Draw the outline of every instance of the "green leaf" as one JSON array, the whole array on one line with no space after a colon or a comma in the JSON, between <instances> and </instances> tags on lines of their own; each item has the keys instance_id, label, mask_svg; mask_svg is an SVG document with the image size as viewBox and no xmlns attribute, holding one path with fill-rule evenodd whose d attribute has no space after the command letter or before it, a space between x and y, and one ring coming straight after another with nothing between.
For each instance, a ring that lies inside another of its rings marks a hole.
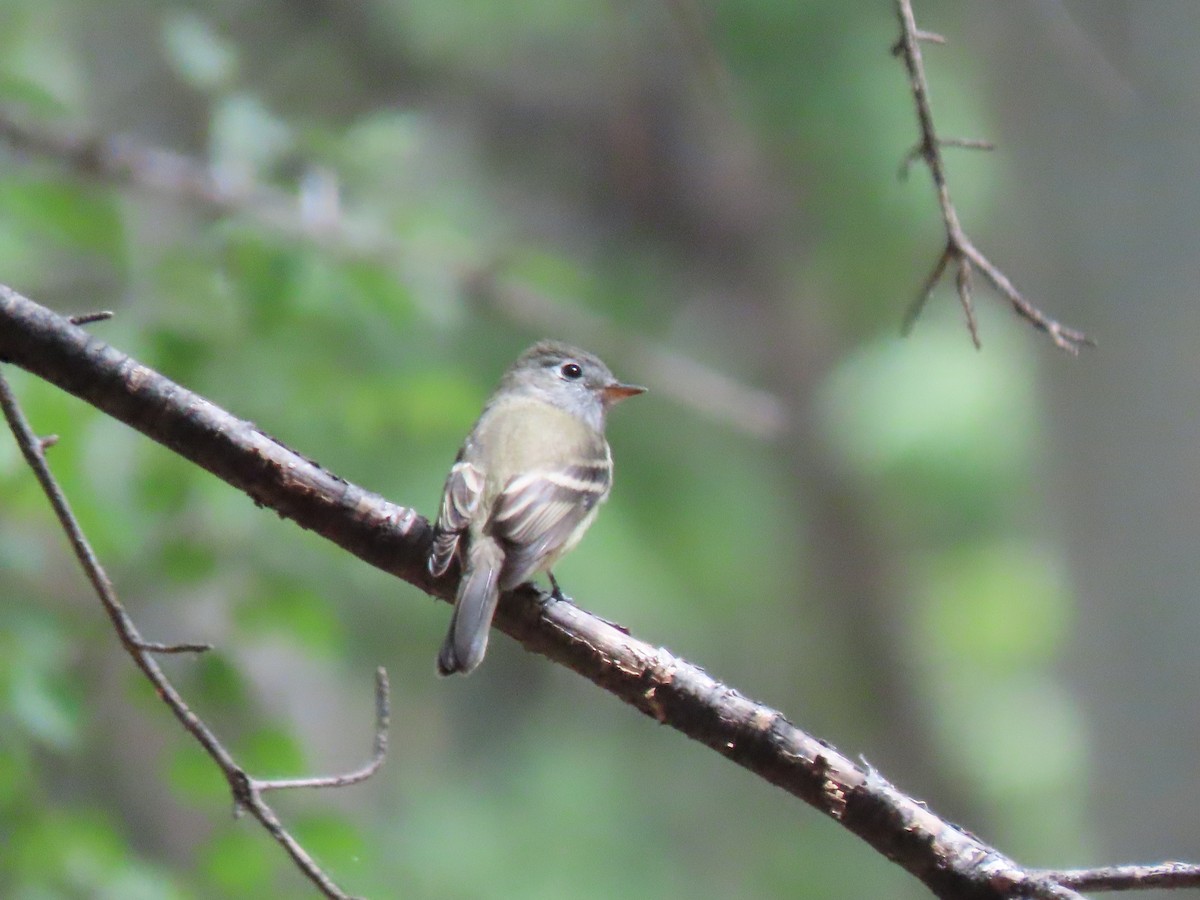
<instances>
[{"instance_id":1,"label":"green leaf","mask_svg":"<svg viewBox=\"0 0 1200 900\"><path fill-rule=\"evenodd\" d=\"M215 801L226 802L229 798L228 782L214 760L190 738L172 753L167 764L167 779L173 789L190 802L202 802L210 804Z\"/></svg>"},{"instance_id":2,"label":"green leaf","mask_svg":"<svg viewBox=\"0 0 1200 900\"><path fill-rule=\"evenodd\" d=\"M83 896L84 889L93 897L96 884L104 881L113 870L121 866L127 852L112 825L99 815L90 811L48 810L44 815L28 822L25 827L10 833L5 855L13 871L20 872L37 884L61 888L70 896Z\"/></svg>"},{"instance_id":3,"label":"green leaf","mask_svg":"<svg viewBox=\"0 0 1200 900\"><path fill-rule=\"evenodd\" d=\"M305 847L324 865L336 870L362 861L368 852L362 834L342 817L326 814L305 816L294 824L293 832Z\"/></svg>"},{"instance_id":4,"label":"green leaf","mask_svg":"<svg viewBox=\"0 0 1200 900\"><path fill-rule=\"evenodd\" d=\"M281 247L268 240L242 233L229 241L223 261L226 272L236 293L245 304L251 335L269 335L290 317L290 296L294 286L298 264L298 254L292 249Z\"/></svg>"},{"instance_id":5,"label":"green leaf","mask_svg":"<svg viewBox=\"0 0 1200 900\"><path fill-rule=\"evenodd\" d=\"M136 484L135 498L145 513L164 513L177 512L184 508L190 498L195 479L195 468L175 457L157 453L148 453L142 459Z\"/></svg>"},{"instance_id":6,"label":"green leaf","mask_svg":"<svg viewBox=\"0 0 1200 900\"><path fill-rule=\"evenodd\" d=\"M77 686L63 671L67 650L66 639L59 624L42 613L6 615L0 635L0 690L3 694L0 704L11 713L22 729L36 740L60 750L66 750L77 742L82 707Z\"/></svg>"},{"instance_id":7,"label":"green leaf","mask_svg":"<svg viewBox=\"0 0 1200 900\"><path fill-rule=\"evenodd\" d=\"M347 286L362 302L366 307L380 312L394 325L407 323L413 318L413 299L409 287L399 279L394 272L378 264L366 262L350 262L342 264L340 268Z\"/></svg>"},{"instance_id":8,"label":"green leaf","mask_svg":"<svg viewBox=\"0 0 1200 900\"><path fill-rule=\"evenodd\" d=\"M4 735L0 740L0 818L4 818L10 808L18 804L25 797L31 783L31 773L25 753L21 752L21 748L14 746L10 735Z\"/></svg>"},{"instance_id":9,"label":"green leaf","mask_svg":"<svg viewBox=\"0 0 1200 900\"><path fill-rule=\"evenodd\" d=\"M28 732L42 742L59 749L66 749L75 744L78 736L79 700L49 673L26 668L14 673L9 701L13 713Z\"/></svg>"},{"instance_id":10,"label":"green leaf","mask_svg":"<svg viewBox=\"0 0 1200 900\"><path fill-rule=\"evenodd\" d=\"M9 218L36 236L55 241L66 247L97 253L114 263L122 262L124 245L123 225L115 205L107 192L101 189L57 181L12 178L0 181L0 214Z\"/></svg>"},{"instance_id":11,"label":"green leaf","mask_svg":"<svg viewBox=\"0 0 1200 900\"><path fill-rule=\"evenodd\" d=\"M214 895L228 898L244 896L273 896L274 892L270 890L273 871L277 861L278 847L257 830L231 828L216 835L202 851L200 865L201 870L218 890Z\"/></svg>"},{"instance_id":12,"label":"green leaf","mask_svg":"<svg viewBox=\"0 0 1200 900\"><path fill-rule=\"evenodd\" d=\"M344 645L344 630L340 621L334 614L328 599L310 589L290 583L271 583L264 578L262 590L240 603L234 612L235 621L248 635L281 634L290 637L309 650L325 655L331 655Z\"/></svg>"},{"instance_id":13,"label":"green leaf","mask_svg":"<svg viewBox=\"0 0 1200 900\"><path fill-rule=\"evenodd\" d=\"M0 102L9 107L18 108L32 115L46 118L65 115L69 110L67 106L46 88L34 81L9 72L0 72Z\"/></svg>"},{"instance_id":14,"label":"green leaf","mask_svg":"<svg viewBox=\"0 0 1200 900\"><path fill-rule=\"evenodd\" d=\"M203 89L215 89L231 81L237 71L237 55L234 46L215 32L207 21L190 12L182 12L167 16L163 25L163 39L169 60L184 79L194 86Z\"/></svg>"},{"instance_id":15,"label":"green leaf","mask_svg":"<svg viewBox=\"0 0 1200 900\"><path fill-rule=\"evenodd\" d=\"M304 756L295 738L283 729L275 727L266 727L255 731L240 742L237 757L243 768L260 778L281 778L304 777Z\"/></svg>"},{"instance_id":16,"label":"green leaf","mask_svg":"<svg viewBox=\"0 0 1200 900\"><path fill-rule=\"evenodd\" d=\"M247 700L242 677L232 665L216 653L210 652L200 656L196 664L195 675L199 691L208 699L227 706L243 706Z\"/></svg>"},{"instance_id":17,"label":"green leaf","mask_svg":"<svg viewBox=\"0 0 1200 900\"><path fill-rule=\"evenodd\" d=\"M923 632L928 640L921 642L944 658L997 671L1025 670L1031 665L1043 663L1053 655L1064 638L1069 622L1070 599L1057 560L1040 546L1009 543L1000 543L969 547L939 556L927 572L927 600L923 610Z\"/></svg>"},{"instance_id":18,"label":"green leaf","mask_svg":"<svg viewBox=\"0 0 1200 900\"><path fill-rule=\"evenodd\" d=\"M214 573L217 567L216 557L211 548L198 544L194 538L188 536L167 539L161 550L161 562L163 570L174 582L194 582L208 577Z\"/></svg>"}]
</instances>

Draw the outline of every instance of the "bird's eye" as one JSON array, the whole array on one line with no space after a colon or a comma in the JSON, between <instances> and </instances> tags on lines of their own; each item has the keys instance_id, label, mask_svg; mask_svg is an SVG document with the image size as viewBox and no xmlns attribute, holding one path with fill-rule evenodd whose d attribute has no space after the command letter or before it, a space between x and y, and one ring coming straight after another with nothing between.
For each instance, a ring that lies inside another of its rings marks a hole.
<instances>
[{"instance_id":1,"label":"bird's eye","mask_svg":"<svg viewBox=\"0 0 1200 900\"><path fill-rule=\"evenodd\" d=\"M583 372L581 368L577 363L571 362L567 362L561 366L560 372L564 378L571 380L577 380L582 377Z\"/></svg>"}]
</instances>

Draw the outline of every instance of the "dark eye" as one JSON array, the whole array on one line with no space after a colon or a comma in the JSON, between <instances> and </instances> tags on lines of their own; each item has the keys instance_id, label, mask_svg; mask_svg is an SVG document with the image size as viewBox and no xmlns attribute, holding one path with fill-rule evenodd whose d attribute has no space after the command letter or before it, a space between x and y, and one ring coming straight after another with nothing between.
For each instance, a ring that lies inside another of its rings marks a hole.
<instances>
[{"instance_id":1,"label":"dark eye","mask_svg":"<svg viewBox=\"0 0 1200 900\"><path fill-rule=\"evenodd\" d=\"M563 377L572 380L577 380L582 377L583 372L581 368L577 363L571 362L564 363L560 370Z\"/></svg>"}]
</instances>

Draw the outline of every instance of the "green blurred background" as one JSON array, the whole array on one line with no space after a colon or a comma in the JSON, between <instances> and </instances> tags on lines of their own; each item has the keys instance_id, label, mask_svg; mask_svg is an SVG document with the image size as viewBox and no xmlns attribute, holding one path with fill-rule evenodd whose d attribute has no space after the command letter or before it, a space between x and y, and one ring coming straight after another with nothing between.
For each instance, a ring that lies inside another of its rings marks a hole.
<instances>
[{"instance_id":1,"label":"green blurred background","mask_svg":"<svg viewBox=\"0 0 1200 900\"><path fill-rule=\"evenodd\" d=\"M587 346L652 393L613 415L616 491L593 531L556 573L579 602L779 709L1026 864L1056 866L1200 856L1198 733L1200 534L1196 242L1200 213L1200 21L1191 2L917 2L918 21L951 41L925 50L941 132L998 141L995 154L949 152L950 179L965 225L980 246L1048 312L1099 337L1101 348L1072 360L978 289L984 351L973 350L951 291L941 289L908 340L896 326L943 242L927 172L895 173L916 134L891 2L478 2L339 0L4 0L0 5L0 110L31 126L121 133L213 163L229 190L270 184L295 196L281 227L252 212L224 215L145 189L100 185L54 160L0 146L0 281L62 312L115 309L96 334L357 483L430 514L452 456L500 371L530 341L549 335ZM151 639L215 643L208 657L163 660L184 693L255 774L280 777L355 768L370 751L373 668L389 668L394 696L391 757L382 773L360 788L272 797L283 817L343 888L368 897L925 897L922 887L820 814L501 637L474 678L438 681L432 665L450 610L350 557L57 390L15 371L10 375L38 431L63 436L50 459L126 603ZM3 897L232 898L313 894L259 827L232 819L224 780L161 706L119 649L12 441L0 440L0 887ZM710 412L713 388L663 363L661 348L774 397L769 423ZM489 271L505 290L467 291L463 279Z\"/></svg>"}]
</instances>

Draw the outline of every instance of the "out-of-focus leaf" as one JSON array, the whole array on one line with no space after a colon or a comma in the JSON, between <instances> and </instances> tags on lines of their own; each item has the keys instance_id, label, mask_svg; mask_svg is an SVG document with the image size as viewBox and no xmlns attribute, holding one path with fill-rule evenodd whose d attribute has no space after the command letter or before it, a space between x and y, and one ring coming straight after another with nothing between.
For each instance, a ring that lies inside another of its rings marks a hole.
<instances>
[{"instance_id":1,"label":"out-of-focus leaf","mask_svg":"<svg viewBox=\"0 0 1200 900\"><path fill-rule=\"evenodd\" d=\"M1028 461L1034 433L1032 383L1017 355L976 353L957 327L922 330L919 352L913 352L912 342L889 336L868 345L843 361L825 386L821 402L828 432L846 460L873 477L915 463L931 466L943 473L957 471L982 478L1011 472Z\"/></svg>"},{"instance_id":2,"label":"out-of-focus leaf","mask_svg":"<svg viewBox=\"0 0 1200 900\"><path fill-rule=\"evenodd\" d=\"M364 435L372 432L378 434L393 430L408 434L442 434L452 438L476 417L485 397L479 384L454 372L405 372L402 377L389 377L350 386L346 409L348 418L355 427L364 427ZM383 417L373 422L372 410ZM386 397L386 403L380 403L380 397Z\"/></svg>"},{"instance_id":3,"label":"out-of-focus leaf","mask_svg":"<svg viewBox=\"0 0 1200 900\"><path fill-rule=\"evenodd\" d=\"M287 581L272 582L264 578L261 590L249 594L235 609L235 621L249 635L280 634L288 636L309 650L327 656L343 646L344 631L341 623L333 613L329 599L304 586Z\"/></svg>"},{"instance_id":4,"label":"out-of-focus leaf","mask_svg":"<svg viewBox=\"0 0 1200 900\"><path fill-rule=\"evenodd\" d=\"M15 672L10 687L11 693L9 700L13 712L26 730L39 740L60 750L67 749L76 742L78 735L79 702L69 689L58 683L48 673L22 669Z\"/></svg>"},{"instance_id":5,"label":"out-of-focus leaf","mask_svg":"<svg viewBox=\"0 0 1200 900\"><path fill-rule=\"evenodd\" d=\"M120 865L126 851L112 825L98 814L87 811L73 812L57 810L30 822L26 827L10 835L5 853L12 861L13 869L27 876L41 874L45 884L69 891L68 896L80 896L75 891L89 890L104 882L112 871Z\"/></svg>"},{"instance_id":6,"label":"out-of-focus leaf","mask_svg":"<svg viewBox=\"0 0 1200 900\"><path fill-rule=\"evenodd\" d=\"M233 178L240 174L257 177L276 163L293 145L292 131L288 124L269 109L259 96L244 91L221 96L214 104L210 134L213 162L229 171Z\"/></svg>"},{"instance_id":7,"label":"out-of-focus leaf","mask_svg":"<svg viewBox=\"0 0 1200 900\"><path fill-rule=\"evenodd\" d=\"M237 74L237 55L234 46L215 32L209 22L192 12L184 11L166 15L163 27L163 38L168 58L180 74L190 83L201 89L211 90L226 84Z\"/></svg>"},{"instance_id":8,"label":"out-of-focus leaf","mask_svg":"<svg viewBox=\"0 0 1200 900\"><path fill-rule=\"evenodd\" d=\"M177 458L157 453L143 455L136 485L136 496L147 514L177 512L185 506L191 496L195 473L194 469Z\"/></svg>"},{"instance_id":9,"label":"out-of-focus leaf","mask_svg":"<svg viewBox=\"0 0 1200 900\"><path fill-rule=\"evenodd\" d=\"M294 822L293 832L323 865L329 866L333 871L344 870L364 860L364 854L370 852L361 833L343 818L327 814L322 815L308 814Z\"/></svg>"},{"instance_id":10,"label":"out-of-focus leaf","mask_svg":"<svg viewBox=\"0 0 1200 900\"><path fill-rule=\"evenodd\" d=\"M261 237L240 234L228 242L223 257L224 267L236 295L242 301L250 328L256 333L270 334L291 314L290 297L299 260L298 252L277 245Z\"/></svg>"},{"instance_id":11,"label":"out-of-focus leaf","mask_svg":"<svg viewBox=\"0 0 1200 900\"><path fill-rule=\"evenodd\" d=\"M61 751L69 749L78 741L81 707L77 684L64 671L69 650L66 637L52 618L39 612L16 612L0 617L0 688L3 692L3 707L10 712L21 729L35 740Z\"/></svg>"},{"instance_id":12,"label":"out-of-focus leaf","mask_svg":"<svg viewBox=\"0 0 1200 900\"><path fill-rule=\"evenodd\" d=\"M238 742L237 757L241 765L257 777L274 778L306 777L304 755L294 737L283 729L270 727L257 729Z\"/></svg>"},{"instance_id":13,"label":"out-of-focus leaf","mask_svg":"<svg viewBox=\"0 0 1200 900\"><path fill-rule=\"evenodd\" d=\"M956 756L984 779L987 792L1002 796L1018 791L1029 796L1067 783L1081 772L1086 758L1086 729L1072 699L1049 678L1023 672L1013 679L976 686L957 706L957 713L963 717L959 730L965 741L962 752ZM1038 735L1038 740L1028 740L1031 734Z\"/></svg>"},{"instance_id":14,"label":"out-of-focus leaf","mask_svg":"<svg viewBox=\"0 0 1200 900\"><path fill-rule=\"evenodd\" d=\"M241 828L230 828L215 835L201 853L200 868L217 890L216 896L230 898L275 896L271 889L272 875L277 864L278 846L259 831Z\"/></svg>"},{"instance_id":15,"label":"out-of-focus leaf","mask_svg":"<svg viewBox=\"0 0 1200 900\"><path fill-rule=\"evenodd\" d=\"M239 706L245 704L247 700L242 676L231 664L217 653L209 652L197 657L194 675L197 686L207 700L212 701L228 706Z\"/></svg>"},{"instance_id":16,"label":"out-of-focus leaf","mask_svg":"<svg viewBox=\"0 0 1200 900\"><path fill-rule=\"evenodd\" d=\"M30 79L8 72L0 71L0 103L11 108L18 108L33 115L46 118L63 115L68 111L68 107L46 87Z\"/></svg>"},{"instance_id":17,"label":"out-of-focus leaf","mask_svg":"<svg viewBox=\"0 0 1200 900\"><path fill-rule=\"evenodd\" d=\"M28 760L24 758L23 745L14 739L14 735L2 735L0 739L0 820L8 817L5 813L18 803L24 796L31 783Z\"/></svg>"},{"instance_id":18,"label":"out-of-focus leaf","mask_svg":"<svg viewBox=\"0 0 1200 900\"><path fill-rule=\"evenodd\" d=\"M52 240L66 247L97 253L110 262L119 263L123 261L124 233L122 221L112 200L106 191L93 187L51 180L10 178L0 179L0 214L46 240Z\"/></svg>"},{"instance_id":19,"label":"out-of-focus leaf","mask_svg":"<svg viewBox=\"0 0 1200 900\"><path fill-rule=\"evenodd\" d=\"M227 780L215 762L190 738L173 751L167 764L167 777L173 789L190 802L202 802L208 806L229 803L229 789Z\"/></svg>"},{"instance_id":20,"label":"out-of-focus leaf","mask_svg":"<svg viewBox=\"0 0 1200 900\"><path fill-rule=\"evenodd\" d=\"M948 551L929 564L922 616L923 646L948 660L1011 673L1044 663L1055 654L1066 636L1070 600L1062 573L1043 547L1005 542Z\"/></svg>"},{"instance_id":21,"label":"out-of-focus leaf","mask_svg":"<svg viewBox=\"0 0 1200 900\"><path fill-rule=\"evenodd\" d=\"M163 569L167 576L177 582L191 582L206 578L214 572L217 566L217 557L211 548L190 537L180 537L166 540L161 549L160 556Z\"/></svg>"},{"instance_id":22,"label":"out-of-focus leaf","mask_svg":"<svg viewBox=\"0 0 1200 900\"><path fill-rule=\"evenodd\" d=\"M410 291L397 274L375 263L361 262L344 263L341 268L345 281L366 308L375 310L384 315L394 327L402 325L411 320L413 313L413 299Z\"/></svg>"}]
</instances>

